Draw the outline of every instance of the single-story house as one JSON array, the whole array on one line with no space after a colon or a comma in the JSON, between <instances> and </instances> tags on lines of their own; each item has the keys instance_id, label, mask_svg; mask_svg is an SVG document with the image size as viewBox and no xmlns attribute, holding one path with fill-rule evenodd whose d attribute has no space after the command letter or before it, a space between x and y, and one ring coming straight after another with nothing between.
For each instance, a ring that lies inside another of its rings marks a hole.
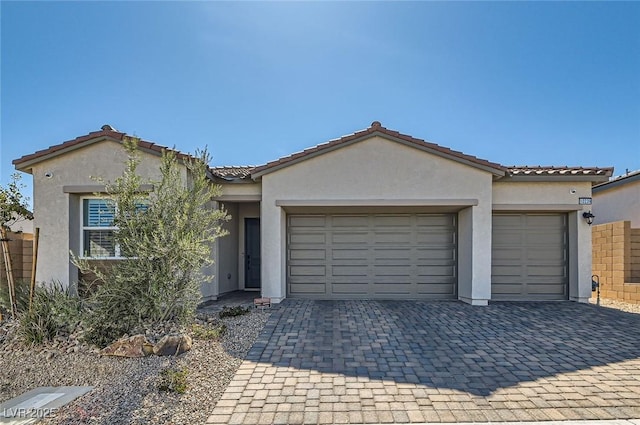
<instances>
[{"instance_id":1,"label":"single-story house","mask_svg":"<svg viewBox=\"0 0 640 425\"><path fill-rule=\"evenodd\" d=\"M593 212L595 215L594 224L601 224L619 221L630 221L631 227L636 228L640 228L640 169L615 178L603 183L598 184L593 187Z\"/></svg>"},{"instance_id":2,"label":"single-story house","mask_svg":"<svg viewBox=\"0 0 640 425\"><path fill-rule=\"evenodd\" d=\"M212 283L201 288L205 300L234 290L257 291L277 302L287 297L318 299L457 299L475 305L485 305L491 300L572 300L586 303L591 295L591 229L582 214L590 209L579 198L591 198L593 185L607 181L614 169L591 167L507 167L388 129L376 121L367 128L259 166L212 167L212 182L221 186L223 194L215 201L233 216L227 227L229 235L218 240L213 250ZM121 145L124 134L107 125L97 131L14 160L15 168L33 175L35 224L40 230L40 249L37 275L40 282L53 279L72 285L79 273L69 260L69 250L97 257L115 257L115 251L100 244L100 227L92 227L91 210L100 207L93 194L101 189L90 176L113 179L122 173L126 153ZM165 148L144 140L138 144L144 155L138 171L157 178L160 152Z\"/></svg>"}]
</instances>

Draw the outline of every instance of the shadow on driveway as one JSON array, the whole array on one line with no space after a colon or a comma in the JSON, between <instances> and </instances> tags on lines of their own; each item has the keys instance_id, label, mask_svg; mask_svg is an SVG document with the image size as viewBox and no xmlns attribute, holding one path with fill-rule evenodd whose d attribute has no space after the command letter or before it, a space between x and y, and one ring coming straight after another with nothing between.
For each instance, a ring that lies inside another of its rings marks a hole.
<instances>
[{"instance_id":1,"label":"shadow on driveway","mask_svg":"<svg viewBox=\"0 0 640 425\"><path fill-rule=\"evenodd\" d=\"M640 358L640 315L589 305L569 302L495 303L485 307L475 307L459 302L381 301L318 301L286 299L275 309L263 331L249 353L247 360L279 366L410 383L459 390L484 397L499 389L564 373ZM627 371L632 375L640 375L640 369Z\"/></svg>"}]
</instances>

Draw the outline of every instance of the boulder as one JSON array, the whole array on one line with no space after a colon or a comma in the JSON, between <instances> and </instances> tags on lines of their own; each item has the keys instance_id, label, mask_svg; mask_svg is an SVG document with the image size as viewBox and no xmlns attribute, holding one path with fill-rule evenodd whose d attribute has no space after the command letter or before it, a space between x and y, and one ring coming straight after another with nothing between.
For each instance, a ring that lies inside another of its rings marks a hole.
<instances>
[{"instance_id":1,"label":"boulder","mask_svg":"<svg viewBox=\"0 0 640 425\"><path fill-rule=\"evenodd\" d=\"M144 357L149 354L145 350L145 346L150 344L144 335L140 334L126 338L122 338L118 340L101 350L101 354L109 356L114 356L135 358Z\"/></svg>"},{"instance_id":2,"label":"boulder","mask_svg":"<svg viewBox=\"0 0 640 425\"><path fill-rule=\"evenodd\" d=\"M191 337L185 334L170 334L162 337L153 347L153 353L160 356L166 356L179 355L191 349L192 345L192 341Z\"/></svg>"}]
</instances>

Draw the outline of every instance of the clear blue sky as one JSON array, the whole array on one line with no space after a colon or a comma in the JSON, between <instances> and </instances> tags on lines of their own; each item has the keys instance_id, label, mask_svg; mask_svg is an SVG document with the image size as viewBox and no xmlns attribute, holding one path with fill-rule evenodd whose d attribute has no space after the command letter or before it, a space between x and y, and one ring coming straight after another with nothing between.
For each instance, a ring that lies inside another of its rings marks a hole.
<instances>
[{"instance_id":1,"label":"clear blue sky","mask_svg":"<svg viewBox=\"0 0 640 425\"><path fill-rule=\"evenodd\" d=\"M130 134L189 152L207 144L214 156L214 165L259 164L366 127L376 119L387 127L502 164L616 166L616 174L640 168L640 3L608 2L372 2L272 3L226 2L1 2L1 179L4 184L13 170L11 160L100 128L105 122Z\"/></svg>"}]
</instances>

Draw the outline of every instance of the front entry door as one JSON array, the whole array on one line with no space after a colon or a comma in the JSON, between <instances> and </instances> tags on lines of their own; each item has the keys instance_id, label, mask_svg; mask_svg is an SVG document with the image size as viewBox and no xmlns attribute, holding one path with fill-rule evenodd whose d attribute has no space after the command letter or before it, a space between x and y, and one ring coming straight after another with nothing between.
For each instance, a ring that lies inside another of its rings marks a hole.
<instances>
[{"instance_id":1,"label":"front entry door","mask_svg":"<svg viewBox=\"0 0 640 425\"><path fill-rule=\"evenodd\" d=\"M260 251L261 247L260 240L260 218L245 218L245 289L259 289L261 286L261 258Z\"/></svg>"}]
</instances>

